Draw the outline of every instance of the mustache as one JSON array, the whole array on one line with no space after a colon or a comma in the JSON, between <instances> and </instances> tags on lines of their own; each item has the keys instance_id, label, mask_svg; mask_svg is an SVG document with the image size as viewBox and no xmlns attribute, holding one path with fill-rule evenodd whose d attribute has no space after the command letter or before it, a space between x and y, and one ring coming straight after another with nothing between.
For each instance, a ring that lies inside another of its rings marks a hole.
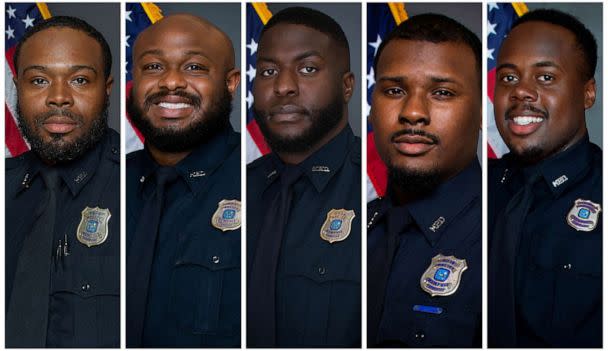
<instances>
[{"instance_id":1,"label":"mustache","mask_svg":"<svg viewBox=\"0 0 608 351\"><path fill-rule=\"evenodd\" d=\"M55 108L57 109L52 109L40 114L35 116L35 120L37 125L41 125L45 122L50 118L55 116L59 116L66 117L70 119L75 123L82 124L84 120L82 116L73 112L68 109L63 109Z\"/></svg>"},{"instance_id":2,"label":"mustache","mask_svg":"<svg viewBox=\"0 0 608 351\"><path fill-rule=\"evenodd\" d=\"M168 96L178 96L186 99L188 104L192 105L196 108L200 108L202 99L198 95L191 94L185 91L178 90L174 92L162 91L157 92L150 95L145 98L143 106L144 110L148 110L151 106L160 102L164 98Z\"/></svg>"},{"instance_id":3,"label":"mustache","mask_svg":"<svg viewBox=\"0 0 608 351\"><path fill-rule=\"evenodd\" d=\"M439 144L440 140L438 136L432 134L420 129L404 129L406 130L401 130L396 132L391 135L391 142L395 142L395 139L403 135L415 135L425 137L429 139L434 143L432 144Z\"/></svg>"},{"instance_id":4,"label":"mustache","mask_svg":"<svg viewBox=\"0 0 608 351\"><path fill-rule=\"evenodd\" d=\"M311 114L309 110L304 107L294 104L283 104L285 105L281 105L273 106L268 112L268 116L271 117L277 114L283 114L296 113L305 115L309 115Z\"/></svg>"},{"instance_id":5,"label":"mustache","mask_svg":"<svg viewBox=\"0 0 608 351\"><path fill-rule=\"evenodd\" d=\"M546 111L536 107L531 104L527 103L526 103L522 105L513 105L509 107L506 111L504 116L505 120L508 120L510 115L517 109L519 108L524 111L527 111L537 113L542 115L545 119L549 119L549 113Z\"/></svg>"}]
</instances>

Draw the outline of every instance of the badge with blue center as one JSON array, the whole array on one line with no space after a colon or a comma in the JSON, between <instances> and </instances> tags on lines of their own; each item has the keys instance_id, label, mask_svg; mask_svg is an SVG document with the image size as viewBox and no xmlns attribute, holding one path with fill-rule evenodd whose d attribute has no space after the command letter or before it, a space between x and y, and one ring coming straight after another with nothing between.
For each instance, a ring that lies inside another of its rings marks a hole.
<instances>
[{"instance_id":1,"label":"badge with blue center","mask_svg":"<svg viewBox=\"0 0 608 351\"><path fill-rule=\"evenodd\" d=\"M601 206L591 201L582 199L577 199L567 215L567 224L578 231L583 231L588 232L593 230L597 225L599 218L599 214L601 211Z\"/></svg>"},{"instance_id":2,"label":"badge with blue center","mask_svg":"<svg viewBox=\"0 0 608 351\"><path fill-rule=\"evenodd\" d=\"M332 209L327 213L327 217L320 230L320 235L322 239L331 243L342 241L346 239L350 234L352 221L355 217L355 213L353 210L337 209Z\"/></svg>"},{"instance_id":3,"label":"badge with blue center","mask_svg":"<svg viewBox=\"0 0 608 351\"><path fill-rule=\"evenodd\" d=\"M93 208L87 207L81 212L81 220L77 229L77 240L88 247L99 245L105 242L108 236L108 225L111 214L109 209L102 209L98 207Z\"/></svg>"},{"instance_id":4,"label":"badge with blue center","mask_svg":"<svg viewBox=\"0 0 608 351\"><path fill-rule=\"evenodd\" d=\"M439 254L433 257L430 265L423 274L420 280L421 288L432 296L449 296L456 292L460 283L462 274L467 268L467 264L465 259L459 259L453 256L446 256Z\"/></svg>"},{"instance_id":5,"label":"badge with blue center","mask_svg":"<svg viewBox=\"0 0 608 351\"><path fill-rule=\"evenodd\" d=\"M227 231L239 229L241 225L241 202L238 200L221 200L218 204L218 208L214 213L211 221L213 226L218 229L223 231Z\"/></svg>"}]
</instances>

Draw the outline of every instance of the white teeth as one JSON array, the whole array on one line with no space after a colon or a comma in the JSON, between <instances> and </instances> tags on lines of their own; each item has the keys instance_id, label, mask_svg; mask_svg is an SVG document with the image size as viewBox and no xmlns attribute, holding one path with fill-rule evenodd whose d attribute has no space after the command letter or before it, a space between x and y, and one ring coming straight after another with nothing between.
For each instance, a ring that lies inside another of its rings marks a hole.
<instances>
[{"instance_id":1,"label":"white teeth","mask_svg":"<svg viewBox=\"0 0 608 351\"><path fill-rule=\"evenodd\" d=\"M543 121L543 118L539 117L523 116L518 116L513 118L513 122L518 125L527 125L533 123L539 123Z\"/></svg>"},{"instance_id":2,"label":"white teeth","mask_svg":"<svg viewBox=\"0 0 608 351\"><path fill-rule=\"evenodd\" d=\"M179 109L188 108L192 105L184 103L173 103L165 102L161 102L157 105L159 106L166 109Z\"/></svg>"}]
</instances>

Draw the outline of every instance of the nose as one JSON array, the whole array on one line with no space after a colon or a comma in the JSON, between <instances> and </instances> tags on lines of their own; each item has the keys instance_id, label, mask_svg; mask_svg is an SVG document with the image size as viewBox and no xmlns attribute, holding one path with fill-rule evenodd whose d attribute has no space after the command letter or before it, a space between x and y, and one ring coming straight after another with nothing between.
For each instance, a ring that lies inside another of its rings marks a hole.
<instances>
[{"instance_id":1,"label":"nose","mask_svg":"<svg viewBox=\"0 0 608 351\"><path fill-rule=\"evenodd\" d=\"M277 96L293 96L298 95L299 92L298 87L297 78L290 72L286 70L283 70L278 73L276 78L274 82L274 91Z\"/></svg>"},{"instance_id":2,"label":"nose","mask_svg":"<svg viewBox=\"0 0 608 351\"><path fill-rule=\"evenodd\" d=\"M430 115L428 110L427 101L423 95L424 94L408 94L403 100L401 110L399 116L399 123L403 124L406 123L411 125L415 125L419 124L428 125L430 122Z\"/></svg>"},{"instance_id":3,"label":"nose","mask_svg":"<svg viewBox=\"0 0 608 351\"><path fill-rule=\"evenodd\" d=\"M528 80L522 79L518 84L514 86L511 92L511 100L534 101L538 100L538 94L535 88L533 83L528 82Z\"/></svg>"},{"instance_id":4,"label":"nose","mask_svg":"<svg viewBox=\"0 0 608 351\"><path fill-rule=\"evenodd\" d=\"M187 82L184 78L183 74L177 69L167 69L167 71L163 74L158 82L159 87L172 91L183 89L187 88Z\"/></svg>"},{"instance_id":5,"label":"nose","mask_svg":"<svg viewBox=\"0 0 608 351\"><path fill-rule=\"evenodd\" d=\"M73 97L69 86L67 82L56 81L50 86L46 101L46 105L52 107L61 108L73 105Z\"/></svg>"}]
</instances>

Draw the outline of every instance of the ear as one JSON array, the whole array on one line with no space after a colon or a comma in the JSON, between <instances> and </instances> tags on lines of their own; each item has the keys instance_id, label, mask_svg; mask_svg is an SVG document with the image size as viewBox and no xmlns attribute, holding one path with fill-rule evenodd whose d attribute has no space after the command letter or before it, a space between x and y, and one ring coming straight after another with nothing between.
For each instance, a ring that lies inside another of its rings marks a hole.
<instances>
[{"instance_id":1,"label":"ear","mask_svg":"<svg viewBox=\"0 0 608 351\"><path fill-rule=\"evenodd\" d=\"M353 94L354 87L355 85L355 80L354 75L352 72L348 72L343 75L342 79L343 93L344 103L348 103Z\"/></svg>"},{"instance_id":2,"label":"ear","mask_svg":"<svg viewBox=\"0 0 608 351\"><path fill-rule=\"evenodd\" d=\"M107 79L105 83L105 88L107 97L108 96L110 96L111 91L114 81L113 77L110 75Z\"/></svg>"},{"instance_id":3,"label":"ear","mask_svg":"<svg viewBox=\"0 0 608 351\"><path fill-rule=\"evenodd\" d=\"M586 82L584 86L584 95L585 93L584 105L585 109L587 109L591 108L594 104L596 97L596 83L594 78L592 78Z\"/></svg>"},{"instance_id":4,"label":"ear","mask_svg":"<svg viewBox=\"0 0 608 351\"><path fill-rule=\"evenodd\" d=\"M236 93L236 91L240 82L241 74L239 69L235 68L226 73L226 86L232 97L234 97Z\"/></svg>"}]
</instances>

